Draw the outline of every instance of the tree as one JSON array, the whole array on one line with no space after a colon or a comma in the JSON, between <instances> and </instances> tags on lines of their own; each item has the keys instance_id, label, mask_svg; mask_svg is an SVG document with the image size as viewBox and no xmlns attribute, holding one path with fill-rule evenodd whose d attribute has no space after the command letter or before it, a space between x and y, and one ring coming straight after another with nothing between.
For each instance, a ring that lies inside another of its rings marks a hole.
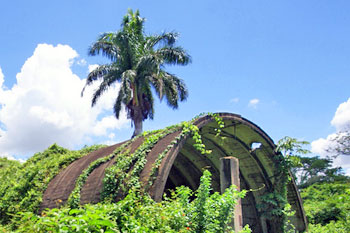
<instances>
[{"instance_id":1,"label":"tree","mask_svg":"<svg viewBox=\"0 0 350 233\"><path fill-rule=\"evenodd\" d=\"M298 141L296 138L285 137L278 141L277 146L277 151L281 152L285 157L285 158L290 164L291 169L290 169L293 176L299 189L303 189L308 187L316 183L328 182L341 181L349 181L349 177L344 175L343 171L341 167L333 167L333 160L331 157L323 158L318 157L320 156L309 157L305 156L311 152L303 147L309 144L309 143L305 141Z\"/></svg>"},{"instance_id":2,"label":"tree","mask_svg":"<svg viewBox=\"0 0 350 233\"><path fill-rule=\"evenodd\" d=\"M331 182L338 181L342 181L349 180L349 177L345 176L341 167L332 167L333 162L332 158L321 158L318 156L313 157L299 157L301 165L292 169L294 173L297 177L297 183L299 188L302 189L306 188L316 183Z\"/></svg>"},{"instance_id":3,"label":"tree","mask_svg":"<svg viewBox=\"0 0 350 233\"><path fill-rule=\"evenodd\" d=\"M188 92L184 82L181 79L165 70L165 65L186 65L191 62L191 58L187 52L181 47L174 45L179 35L174 32L147 36L144 32L144 25L145 19L140 17L138 9L135 13L129 9L127 14L123 18L120 31L114 32L103 33L89 49L89 55L93 56L101 54L111 60L111 63L99 66L89 73L83 92L86 86L90 85L97 80L102 80L100 85L94 93L92 99L92 108L101 96L109 87L117 82L121 84L113 109L117 120L124 105L128 119L131 119L135 129L132 137L142 133L142 122L148 118L153 119L154 113L154 108L152 88L156 93L161 101L164 95L168 105L174 109L178 108L178 102L183 101L187 98Z\"/></svg>"},{"instance_id":4,"label":"tree","mask_svg":"<svg viewBox=\"0 0 350 233\"><path fill-rule=\"evenodd\" d=\"M350 183L349 181L335 181L337 182L332 182L316 183L306 188L301 191L301 195L303 199L304 206L309 223L315 224L328 225L332 220L336 222L338 226L340 225L347 226L348 231L331 231L334 232L349 232L350 228L350 191L349 187ZM317 232L330 232L328 231L314 231Z\"/></svg>"},{"instance_id":5,"label":"tree","mask_svg":"<svg viewBox=\"0 0 350 233\"><path fill-rule=\"evenodd\" d=\"M327 151L334 154L334 157L336 157L339 155L350 155L350 132L349 130L345 130L337 133L333 139L332 137L332 141L335 143L327 149Z\"/></svg>"}]
</instances>

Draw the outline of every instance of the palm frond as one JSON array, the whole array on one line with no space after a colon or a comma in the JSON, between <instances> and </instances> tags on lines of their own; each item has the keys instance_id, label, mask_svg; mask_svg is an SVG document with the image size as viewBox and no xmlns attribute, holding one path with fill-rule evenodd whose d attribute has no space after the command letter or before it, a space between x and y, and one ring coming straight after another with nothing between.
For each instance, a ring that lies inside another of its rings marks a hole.
<instances>
[{"instance_id":1,"label":"palm frond","mask_svg":"<svg viewBox=\"0 0 350 233\"><path fill-rule=\"evenodd\" d=\"M164 92L165 97L166 95L167 104L171 107L175 109L178 107L178 102L180 97L180 101L182 101L186 100L188 96L188 92L186 87L184 83L181 79L177 78L176 76L166 72L163 72Z\"/></svg>"},{"instance_id":2,"label":"palm frond","mask_svg":"<svg viewBox=\"0 0 350 233\"><path fill-rule=\"evenodd\" d=\"M140 53L139 48L141 43L137 37L136 39L136 36L132 34L121 32L116 35L115 43L119 49L118 52L119 57L118 55L119 62L124 68L125 69L130 69L137 64L138 57Z\"/></svg>"},{"instance_id":3,"label":"palm frond","mask_svg":"<svg viewBox=\"0 0 350 233\"><path fill-rule=\"evenodd\" d=\"M173 81L175 84L177 88L178 94L180 98L180 101L183 101L187 99L188 97L188 90L183 80L179 78L174 75L169 75L172 77Z\"/></svg>"},{"instance_id":4,"label":"palm frond","mask_svg":"<svg viewBox=\"0 0 350 233\"><path fill-rule=\"evenodd\" d=\"M103 76L103 80L97 89L94 93L92 99L92 107L95 106L98 100L104 92L108 90L108 89L117 79L117 77L111 73L109 73Z\"/></svg>"},{"instance_id":5,"label":"palm frond","mask_svg":"<svg viewBox=\"0 0 350 233\"><path fill-rule=\"evenodd\" d=\"M172 65L173 64L182 65L186 65L190 63L191 63L191 56L181 47L166 47L159 49L156 51L156 55L157 54L163 58L164 58L164 63Z\"/></svg>"},{"instance_id":6,"label":"palm frond","mask_svg":"<svg viewBox=\"0 0 350 233\"><path fill-rule=\"evenodd\" d=\"M136 10L134 14L132 10L133 9L128 9L128 11L127 15L125 15L122 21L121 25L123 29L123 31L133 32L138 34L142 34L143 32L143 25L145 21L145 18L140 17L140 15L139 10Z\"/></svg>"},{"instance_id":7,"label":"palm frond","mask_svg":"<svg viewBox=\"0 0 350 233\"><path fill-rule=\"evenodd\" d=\"M142 73L146 75L152 73L152 72L156 72L162 62L162 61L158 59L155 55L156 54L148 54L144 56L142 56L138 59L138 63L136 65L135 69L139 71L139 73Z\"/></svg>"},{"instance_id":8,"label":"palm frond","mask_svg":"<svg viewBox=\"0 0 350 233\"><path fill-rule=\"evenodd\" d=\"M146 38L145 49L152 49L153 47L157 45L162 46L173 46L175 43L179 35L179 34L175 32L172 32L168 33L164 33L160 35L158 35L150 36Z\"/></svg>"},{"instance_id":9,"label":"palm frond","mask_svg":"<svg viewBox=\"0 0 350 233\"><path fill-rule=\"evenodd\" d=\"M96 42L92 44L88 50L88 55L93 56L101 54L109 59L113 61L117 61L119 52L119 49L114 42L116 34L112 33L105 33L100 36Z\"/></svg>"},{"instance_id":10,"label":"palm frond","mask_svg":"<svg viewBox=\"0 0 350 233\"><path fill-rule=\"evenodd\" d=\"M133 96L132 95L132 90L130 80L128 75L124 74L126 72L124 72L121 77L122 77L121 82L121 87L120 87L123 91L122 101L124 104L128 104L128 102L130 102Z\"/></svg>"},{"instance_id":11,"label":"palm frond","mask_svg":"<svg viewBox=\"0 0 350 233\"><path fill-rule=\"evenodd\" d=\"M153 119L154 115L154 100L152 92L153 87L161 101L165 95L168 106L174 108L178 108L178 102L186 99L188 95L187 89L183 81L174 75L167 73L164 69L166 65L186 65L191 62L191 56L181 47L176 47L175 44L179 34L175 32L146 36L144 32L144 25L145 19L141 17L138 10L133 12L130 8L122 21L120 30L112 33L111 32L100 35L98 39L89 49L89 55L95 56L101 54L111 60L110 64L100 66L88 74L86 84L82 92L83 94L85 87L99 79L103 80L93 95L92 102L92 106L94 106L102 94L115 82L120 82L120 88L116 99L113 108L115 116L119 118L120 112L124 105L128 118L135 122L140 123L140 118L142 113L142 121L148 118Z\"/></svg>"},{"instance_id":12,"label":"palm frond","mask_svg":"<svg viewBox=\"0 0 350 233\"><path fill-rule=\"evenodd\" d=\"M134 70L127 70L123 72L121 76L123 78L121 79L125 81L127 80L133 82L135 80L136 76L136 71Z\"/></svg>"},{"instance_id":13,"label":"palm frond","mask_svg":"<svg viewBox=\"0 0 350 233\"><path fill-rule=\"evenodd\" d=\"M116 118L119 119L120 113L122 106L122 99L124 95L123 90L121 87L118 94L118 96L113 107L113 110Z\"/></svg>"},{"instance_id":14,"label":"palm frond","mask_svg":"<svg viewBox=\"0 0 350 233\"><path fill-rule=\"evenodd\" d=\"M86 87L90 85L95 81L107 74L111 72L111 71L117 69L112 65L114 64L108 64L106 65L101 65L96 68L92 71L90 72L86 80L86 83L81 92L81 95L82 97L85 90Z\"/></svg>"},{"instance_id":15,"label":"palm frond","mask_svg":"<svg viewBox=\"0 0 350 233\"><path fill-rule=\"evenodd\" d=\"M154 103L154 99L152 93L151 88L146 79L143 79L139 86L140 86L141 90L138 92L143 94L140 95L140 105L142 110L142 114L143 120L147 119L148 118L153 119L154 115L154 107L153 109Z\"/></svg>"}]
</instances>

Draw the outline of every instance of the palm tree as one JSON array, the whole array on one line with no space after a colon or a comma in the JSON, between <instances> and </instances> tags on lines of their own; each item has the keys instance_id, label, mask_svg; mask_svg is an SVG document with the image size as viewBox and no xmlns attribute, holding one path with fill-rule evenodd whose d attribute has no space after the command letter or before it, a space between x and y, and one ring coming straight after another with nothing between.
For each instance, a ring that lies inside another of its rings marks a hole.
<instances>
[{"instance_id":1,"label":"palm tree","mask_svg":"<svg viewBox=\"0 0 350 233\"><path fill-rule=\"evenodd\" d=\"M142 132L142 122L148 118L153 119L154 115L154 101L152 93L152 86L161 101L165 97L168 105L174 109L178 107L179 100L183 101L188 97L188 92L183 80L165 70L165 65L186 65L191 62L191 58L183 48L175 45L179 34L173 32L156 35L146 36L144 32L144 25L145 19L140 17L138 9L135 13L129 9L122 22L120 31L114 32L103 33L89 49L89 55L93 56L101 54L111 60L111 63L99 66L88 75L85 87L82 91L82 96L86 86L90 85L97 80L103 80L94 93L92 99L92 107L96 104L101 95L112 85L117 82L120 83L120 88L114 104L114 113L117 119L123 106L125 107L128 119L131 119L135 128L132 138Z\"/></svg>"}]
</instances>

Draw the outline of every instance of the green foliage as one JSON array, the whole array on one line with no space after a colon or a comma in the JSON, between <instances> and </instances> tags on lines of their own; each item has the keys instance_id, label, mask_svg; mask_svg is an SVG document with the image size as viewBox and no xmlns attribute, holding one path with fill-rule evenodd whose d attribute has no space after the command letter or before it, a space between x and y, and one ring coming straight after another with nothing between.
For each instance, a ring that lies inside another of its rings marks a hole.
<instances>
[{"instance_id":1,"label":"green foliage","mask_svg":"<svg viewBox=\"0 0 350 233\"><path fill-rule=\"evenodd\" d=\"M132 233L145 232L194 232L198 233L211 232L233 232L227 224L231 220L234 206L236 205L238 198L243 198L246 192L239 192L233 187L227 189L225 193L221 195L217 193L211 194L210 181L210 173L206 170L201 179L201 183L199 188L195 193L194 201L191 201L193 193L188 187L179 187L171 193L170 197L165 196L163 201L158 203L154 201L147 195L142 195L136 190L130 191L128 195L122 200L116 203L105 204L87 205L74 209L67 207L60 209L54 209L44 212L41 217L30 212L20 213L13 223L18 225L18 232L128 232ZM242 232L249 233L250 229L246 226Z\"/></svg>"},{"instance_id":2,"label":"green foliage","mask_svg":"<svg viewBox=\"0 0 350 233\"><path fill-rule=\"evenodd\" d=\"M113 109L116 117L119 118L119 114L124 105L128 118L132 120L135 126L134 137L142 132L142 121L149 118L153 120L154 112L154 101L152 90L153 89L161 101L165 96L168 106L177 109L179 101L183 101L188 97L188 92L185 83L181 79L165 70L165 65L186 65L191 62L191 58L183 48L175 45L179 34L172 32L159 35L146 35L144 31L144 25L145 19L141 17L138 10L134 12L128 9L128 13L124 16L121 26L121 29L114 33L103 33L89 49L89 55L93 56L101 54L106 57L111 61L109 64L99 66L88 75L86 85L90 85L100 78L102 81L97 89L94 93L92 100L92 106L94 106L105 91L112 85L118 81L121 85Z\"/></svg>"},{"instance_id":3,"label":"green foliage","mask_svg":"<svg viewBox=\"0 0 350 233\"><path fill-rule=\"evenodd\" d=\"M340 183L342 182L337 182L333 183L327 183L315 184L309 187L302 190L301 193L304 203L304 207L309 222L313 224L317 224L326 225L332 222L332 221L337 222L339 221L350 225L349 216L350 218L350 182Z\"/></svg>"},{"instance_id":4,"label":"green foliage","mask_svg":"<svg viewBox=\"0 0 350 233\"><path fill-rule=\"evenodd\" d=\"M309 224L309 233L349 233L350 231L350 217L349 217L345 220L347 221L332 221L329 223L325 225L319 224Z\"/></svg>"},{"instance_id":5,"label":"green foliage","mask_svg":"<svg viewBox=\"0 0 350 233\"><path fill-rule=\"evenodd\" d=\"M328 157L329 158L321 158L318 156L313 157L298 157L301 165L292 168L292 171L295 176L296 182L299 189L303 189L308 187L313 184L318 183L326 182L343 181L349 180L349 177L343 175L342 167L333 167L333 159Z\"/></svg>"},{"instance_id":6,"label":"green foliage","mask_svg":"<svg viewBox=\"0 0 350 233\"><path fill-rule=\"evenodd\" d=\"M133 188L141 188L139 180L139 175L143 169L146 163L146 157L156 143L167 135L180 130L180 134L159 154L153 166L146 186L142 188L146 190L152 185L157 174L158 169L164 157L179 141L188 136L191 136L194 141L193 147L204 155L211 153L211 150L206 150L201 138L198 127L193 124L194 120L187 122L183 122L179 124L168 127L164 129L151 132L147 132L142 135L146 138L140 147L131 155L129 151L118 150L119 154L115 153L116 157L114 165L106 169L105 176L103 182L103 190L101 194L101 199L113 201L119 196L120 199L129 190ZM209 116L214 118L220 128L224 128L224 121L216 114L208 114ZM129 169L133 164L133 169ZM79 196L77 193L75 196Z\"/></svg>"},{"instance_id":7,"label":"green foliage","mask_svg":"<svg viewBox=\"0 0 350 233\"><path fill-rule=\"evenodd\" d=\"M216 133L217 132L216 136L219 136L221 133L223 128L225 127L223 119L217 114L215 113L208 113L209 116L213 118L216 122L218 126L219 127L215 128Z\"/></svg>"},{"instance_id":8,"label":"green foliage","mask_svg":"<svg viewBox=\"0 0 350 233\"><path fill-rule=\"evenodd\" d=\"M350 178L344 175L343 176L341 167L332 168L333 158L306 157L309 151L302 148L309 143L303 141L299 141L292 138L286 137L279 141L278 150L284 153L298 186L301 190L301 196L303 200L304 207L309 224L309 232L313 233L334 232L340 233L350 232Z\"/></svg>"},{"instance_id":9,"label":"green foliage","mask_svg":"<svg viewBox=\"0 0 350 233\"><path fill-rule=\"evenodd\" d=\"M159 130L151 132L147 132L143 134L144 140L141 146L139 146L135 152L131 154L127 149L124 153L121 149L116 158L114 165L106 169L105 176L103 180L103 189L101 195L101 199L104 200L108 199L112 201L116 199L118 195L122 195L132 188L136 188L140 189L141 185L139 182L139 175L143 169L146 162L146 158L147 154L160 139L171 133L175 131L175 129L170 129L168 128L164 130ZM133 164L133 167L130 171L130 168Z\"/></svg>"},{"instance_id":10,"label":"green foliage","mask_svg":"<svg viewBox=\"0 0 350 233\"><path fill-rule=\"evenodd\" d=\"M325 182L342 181L349 179L349 178L343 175L342 167L333 167L333 159L329 157L327 158L321 158L318 156L310 157L306 157L305 155L312 152L303 148L304 146L310 144L305 141L299 141L296 139L288 137L285 137L278 142L277 150L283 153L286 161L293 175L297 185L299 189L305 188L315 183Z\"/></svg>"},{"instance_id":11,"label":"green foliage","mask_svg":"<svg viewBox=\"0 0 350 233\"><path fill-rule=\"evenodd\" d=\"M290 156L298 156L310 153L310 151L306 149L303 148L304 146L309 144L309 142L305 141L298 141L297 139L286 136L278 141L277 146L277 150L287 157Z\"/></svg>"},{"instance_id":12,"label":"green foliage","mask_svg":"<svg viewBox=\"0 0 350 233\"><path fill-rule=\"evenodd\" d=\"M287 170L302 166L302 164L300 160L302 156L307 154L311 152L303 147L309 144L307 141L298 141L297 139L286 136L278 141L276 149L276 152L280 153L284 156L283 158L283 162L280 167L284 170Z\"/></svg>"},{"instance_id":13,"label":"green foliage","mask_svg":"<svg viewBox=\"0 0 350 233\"><path fill-rule=\"evenodd\" d=\"M199 130L197 126L192 123L194 122L191 121L189 122L183 122L182 125L182 134L187 135L192 135L192 139L194 140L194 145L193 143L194 148L198 150L201 154L205 155L206 154L210 154L211 152L210 150L206 150L201 138L201 135L199 134Z\"/></svg>"},{"instance_id":14,"label":"green foliage","mask_svg":"<svg viewBox=\"0 0 350 233\"><path fill-rule=\"evenodd\" d=\"M218 125L218 128L214 128L217 132L217 136L221 133L221 129L224 128L224 123L222 118L217 115L219 114L207 113L203 113L198 116L194 117L191 121L187 122L182 122L181 124L173 126L173 128L181 128L181 132L175 139L171 141L165 150L161 153L159 155L157 159L153 165L148 183L148 188L152 185L156 175L157 175L158 169L162 161L162 160L171 149L178 143L183 139L188 136L191 135L195 143L193 144L194 148L198 150L201 154L205 155L211 153L211 150L206 150L201 138L198 127L193 124L200 116L208 115L214 119Z\"/></svg>"},{"instance_id":15,"label":"green foliage","mask_svg":"<svg viewBox=\"0 0 350 233\"><path fill-rule=\"evenodd\" d=\"M0 172L9 167L15 167L20 165L20 162L16 160L10 160L5 157L5 158L0 157Z\"/></svg>"},{"instance_id":16,"label":"green foliage","mask_svg":"<svg viewBox=\"0 0 350 233\"><path fill-rule=\"evenodd\" d=\"M70 151L54 144L44 151L36 154L25 162L26 163L20 164L16 163L1 170L0 174L0 223L5 224L11 219L13 214L22 211L30 211L35 212L37 211L42 200L42 196L50 180L64 168L77 159L96 149L100 148L101 146L86 147L79 151Z\"/></svg>"},{"instance_id":17,"label":"green foliage","mask_svg":"<svg viewBox=\"0 0 350 233\"><path fill-rule=\"evenodd\" d=\"M225 190L225 193L221 195L217 193L211 194L211 174L209 171L205 170L201 178L199 187L195 194L196 198L191 204L193 207L191 213L189 213L192 217L194 223L192 226L194 232L226 232L226 230L231 230L228 224L231 220L233 211L238 199L245 196L246 191L240 192L236 191L236 187L231 187Z\"/></svg>"},{"instance_id":18,"label":"green foliage","mask_svg":"<svg viewBox=\"0 0 350 233\"><path fill-rule=\"evenodd\" d=\"M6 158L0 158L0 181L6 181L7 179L11 179L12 174L16 173L16 172L21 165L17 160L10 160ZM1 187L0 189L1 191Z\"/></svg>"},{"instance_id":19,"label":"green foliage","mask_svg":"<svg viewBox=\"0 0 350 233\"><path fill-rule=\"evenodd\" d=\"M118 195L123 196L129 190L133 188L141 188L141 185L139 181L139 175L143 169L147 161L146 160L147 153L149 153L157 142L166 136L181 129L182 124L180 124L168 127L162 130L158 130L150 132L143 133L144 141L141 146L139 146L135 152L131 154L129 150L120 150L119 154L116 157L114 165L106 169L105 176L103 182L103 190L101 194L101 200L110 200L112 201L116 199ZM163 158L172 147L185 135L181 133L178 137L170 143L164 151L159 154L157 159L153 165L149 179L148 184L142 188L148 189L153 184L154 178ZM130 171L130 168L133 164L133 167Z\"/></svg>"},{"instance_id":20,"label":"green foliage","mask_svg":"<svg viewBox=\"0 0 350 233\"><path fill-rule=\"evenodd\" d=\"M80 203L80 192L86 180L93 170L99 166L103 163L107 162L114 158L117 155L125 148L138 138L139 137L135 137L134 139L128 141L122 145L117 148L112 154L96 160L91 163L88 168L86 168L78 178L77 178L75 187L69 197L67 202L70 207L73 208L77 208Z\"/></svg>"},{"instance_id":21,"label":"green foliage","mask_svg":"<svg viewBox=\"0 0 350 233\"><path fill-rule=\"evenodd\" d=\"M307 145L307 142L301 141L297 141L296 139L288 137L284 137L278 142L275 153L273 157L274 165L275 166L274 173L274 185L264 195L260 196L261 200L257 207L262 216L263 216L271 221L275 232L286 232L294 228L289 222L286 217L290 215L288 211L289 205L287 199L287 183L291 181L290 173L290 169L294 166L299 164L299 160L296 155L303 154L309 152L307 150L303 149L303 145Z\"/></svg>"},{"instance_id":22,"label":"green foliage","mask_svg":"<svg viewBox=\"0 0 350 233\"><path fill-rule=\"evenodd\" d=\"M160 153L159 154L157 158L152 167L152 170L151 170L148 182L146 189L148 189L153 183L157 175L157 173L163 159L167 154L179 141L185 137L185 136L182 131L182 133L173 140L172 140L164 151Z\"/></svg>"}]
</instances>

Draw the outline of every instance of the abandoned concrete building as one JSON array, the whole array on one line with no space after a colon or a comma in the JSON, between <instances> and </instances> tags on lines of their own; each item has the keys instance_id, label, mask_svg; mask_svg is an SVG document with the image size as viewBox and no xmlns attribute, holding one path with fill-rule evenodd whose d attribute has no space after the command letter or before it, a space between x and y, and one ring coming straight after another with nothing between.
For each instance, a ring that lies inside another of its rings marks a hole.
<instances>
[{"instance_id":1,"label":"abandoned concrete building","mask_svg":"<svg viewBox=\"0 0 350 233\"><path fill-rule=\"evenodd\" d=\"M220 129L220 134L218 138L217 123L213 116L207 115L198 118L192 123L198 127L198 131L205 146L211 153L204 156L193 147L194 139L190 136L182 136L182 128L173 128L162 135L157 140L147 152L145 157L146 161L138 175L140 184L144 186L151 184L146 190L156 202L161 200L165 191L184 184L194 190L198 188L200 178L205 167L212 173L212 185L214 191L222 192L225 188L232 184L236 184L240 189L252 190L241 201L236 208L234 222L236 230L248 223L253 232L274 233L273 226L276 222L274 218L266 218L257 206L261 204L263 195L275 191L279 181L276 177L278 166L276 159L280 154L276 152L276 146L270 137L261 129L253 123L239 115L228 113L218 113L225 126ZM49 184L44 194L41 209L57 207L57 200L62 200L62 205L67 201L76 184L76 180L91 163L112 154L124 145L123 150L119 150L119 155L127 150L129 155L133 153L142 146L146 136L141 136L132 140L97 150L73 162L56 176ZM80 204L101 202L101 192L105 170L117 162L117 154L99 165L90 173L80 191ZM287 187L287 199L296 214L290 219L298 231L306 231L306 220L298 190L293 180L288 180ZM134 169L133 164L128 171ZM152 182L149 181L153 175Z\"/></svg>"}]
</instances>

